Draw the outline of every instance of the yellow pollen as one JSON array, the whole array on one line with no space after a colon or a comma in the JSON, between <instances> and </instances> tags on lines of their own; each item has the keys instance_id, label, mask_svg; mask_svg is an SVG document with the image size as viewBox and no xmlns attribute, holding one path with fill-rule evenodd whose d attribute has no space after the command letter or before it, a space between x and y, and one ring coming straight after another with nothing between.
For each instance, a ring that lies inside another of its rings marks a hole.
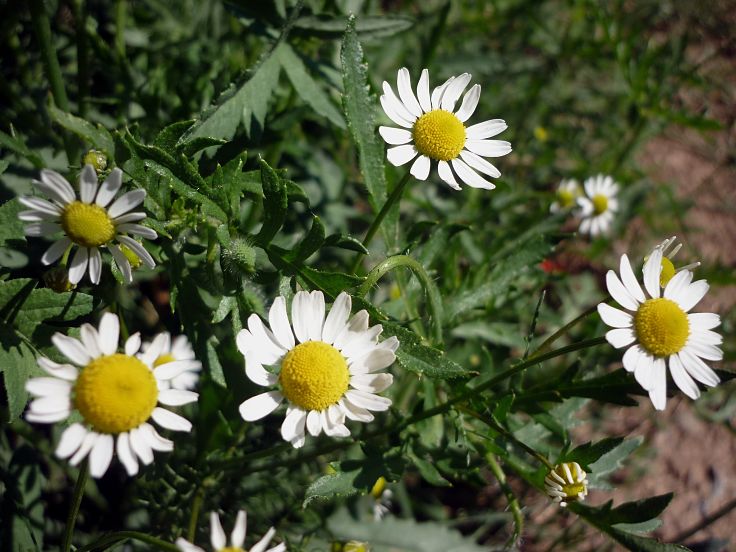
<instances>
[{"instance_id":1,"label":"yellow pollen","mask_svg":"<svg viewBox=\"0 0 736 552\"><path fill-rule=\"evenodd\" d=\"M142 262L138 255L125 245L121 245L120 250L126 258L131 266L132 269L136 269L141 266Z\"/></svg>"},{"instance_id":2,"label":"yellow pollen","mask_svg":"<svg viewBox=\"0 0 736 552\"><path fill-rule=\"evenodd\" d=\"M149 418L157 403L158 397L157 384L152 372L143 362L134 357L122 354L97 357L81 370L74 387L74 403L86 422L97 432L115 434L126 432L139 426Z\"/></svg>"},{"instance_id":3,"label":"yellow pollen","mask_svg":"<svg viewBox=\"0 0 736 552\"><path fill-rule=\"evenodd\" d=\"M572 206L575 202L575 196L571 191L567 190L560 190L557 192L558 202L562 208L568 208Z\"/></svg>"},{"instance_id":4,"label":"yellow pollen","mask_svg":"<svg viewBox=\"0 0 736 552\"><path fill-rule=\"evenodd\" d=\"M574 501L579 499L579 494L585 491L586 487L585 483L581 483L567 484L562 485L562 491L566 496L566 500L570 501Z\"/></svg>"},{"instance_id":5,"label":"yellow pollen","mask_svg":"<svg viewBox=\"0 0 736 552\"><path fill-rule=\"evenodd\" d=\"M165 353L161 355L154 361L154 367L158 367L159 366L167 363L176 361L176 359L172 354L168 353Z\"/></svg>"},{"instance_id":6,"label":"yellow pollen","mask_svg":"<svg viewBox=\"0 0 736 552\"><path fill-rule=\"evenodd\" d=\"M219 551L217 552L245 552L245 550L241 548L237 547L224 547L226 548L219 549Z\"/></svg>"},{"instance_id":7,"label":"yellow pollen","mask_svg":"<svg viewBox=\"0 0 736 552\"><path fill-rule=\"evenodd\" d=\"M445 110L437 109L423 115L415 122L412 130L415 148L422 154L436 160L448 161L457 157L465 145L466 131L462 122L453 114Z\"/></svg>"},{"instance_id":8,"label":"yellow pollen","mask_svg":"<svg viewBox=\"0 0 736 552\"><path fill-rule=\"evenodd\" d=\"M308 341L298 345L287 353L282 362L279 378L284 396L292 403L308 411L312 410L321 411L338 401L348 389L349 373L346 361L339 351L332 346L320 341Z\"/></svg>"},{"instance_id":9,"label":"yellow pollen","mask_svg":"<svg viewBox=\"0 0 736 552\"><path fill-rule=\"evenodd\" d=\"M667 257L663 257L661 263L662 270L660 276L660 285L663 289L674 276L676 272L675 268L672 262Z\"/></svg>"},{"instance_id":10,"label":"yellow pollen","mask_svg":"<svg viewBox=\"0 0 736 552\"><path fill-rule=\"evenodd\" d=\"M112 240L115 234L115 228L106 210L95 204L87 204L80 201L75 201L64 207L61 217L61 226L68 237L77 244L86 247L95 247L103 245Z\"/></svg>"},{"instance_id":11,"label":"yellow pollen","mask_svg":"<svg viewBox=\"0 0 736 552\"><path fill-rule=\"evenodd\" d=\"M689 323L686 313L674 301L664 298L646 300L638 309L634 317L634 328L640 345L654 356L663 357L677 353L683 348L689 335Z\"/></svg>"},{"instance_id":12,"label":"yellow pollen","mask_svg":"<svg viewBox=\"0 0 736 552\"><path fill-rule=\"evenodd\" d=\"M605 212L608 208L608 199L606 195L600 194L596 194L592 199L593 206L595 215L599 215Z\"/></svg>"}]
</instances>

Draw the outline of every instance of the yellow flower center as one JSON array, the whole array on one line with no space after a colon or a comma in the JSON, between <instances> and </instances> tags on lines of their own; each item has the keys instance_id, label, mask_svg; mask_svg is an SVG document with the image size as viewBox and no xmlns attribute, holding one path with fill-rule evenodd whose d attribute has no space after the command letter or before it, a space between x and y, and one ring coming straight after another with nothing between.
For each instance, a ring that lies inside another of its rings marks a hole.
<instances>
[{"instance_id":1,"label":"yellow flower center","mask_svg":"<svg viewBox=\"0 0 736 552\"><path fill-rule=\"evenodd\" d=\"M106 210L95 204L87 204L80 201L75 201L65 206L61 216L61 226L68 237L77 244L86 247L95 247L103 245L112 240L115 234L115 228Z\"/></svg>"},{"instance_id":2,"label":"yellow flower center","mask_svg":"<svg viewBox=\"0 0 736 552\"><path fill-rule=\"evenodd\" d=\"M422 154L436 160L448 161L457 157L465 145L466 133L463 123L453 114L445 110L437 109L423 115L415 122L412 130L415 147Z\"/></svg>"},{"instance_id":3,"label":"yellow flower center","mask_svg":"<svg viewBox=\"0 0 736 552\"><path fill-rule=\"evenodd\" d=\"M121 245L120 250L126 258L133 269L137 269L141 266L142 262L139 256L125 245Z\"/></svg>"},{"instance_id":4,"label":"yellow flower center","mask_svg":"<svg viewBox=\"0 0 736 552\"><path fill-rule=\"evenodd\" d=\"M585 483L581 482L582 483L566 484L562 485L562 491L566 496L566 500L570 501L574 501L579 499L579 494L584 492L586 489Z\"/></svg>"},{"instance_id":5,"label":"yellow flower center","mask_svg":"<svg viewBox=\"0 0 736 552\"><path fill-rule=\"evenodd\" d=\"M226 547L221 549L217 552L245 552L245 550L241 548L237 547Z\"/></svg>"},{"instance_id":6,"label":"yellow flower center","mask_svg":"<svg viewBox=\"0 0 736 552\"><path fill-rule=\"evenodd\" d=\"M596 194L592 199L593 206L595 215L599 215L605 212L608 208L608 199L606 195L600 194Z\"/></svg>"},{"instance_id":7,"label":"yellow flower center","mask_svg":"<svg viewBox=\"0 0 736 552\"><path fill-rule=\"evenodd\" d=\"M167 363L176 361L175 357L171 354L169 353L165 353L161 355L154 361L154 368Z\"/></svg>"},{"instance_id":8,"label":"yellow flower center","mask_svg":"<svg viewBox=\"0 0 736 552\"><path fill-rule=\"evenodd\" d=\"M96 358L81 370L74 387L74 403L86 422L97 432L115 434L126 432L139 426L149 418L157 403L158 393L157 383L151 370L141 361L134 357L122 354L114 354Z\"/></svg>"},{"instance_id":9,"label":"yellow flower center","mask_svg":"<svg viewBox=\"0 0 736 552\"><path fill-rule=\"evenodd\" d=\"M338 401L348 388L349 373L346 361L339 351L332 346L320 341L309 341L298 345L287 353L282 362L279 378L284 396L292 403L307 411L314 410L321 411Z\"/></svg>"},{"instance_id":10,"label":"yellow flower center","mask_svg":"<svg viewBox=\"0 0 736 552\"><path fill-rule=\"evenodd\" d=\"M662 268L660 276L660 284L663 289L674 276L676 272L675 268L672 262L667 257L663 257L661 263Z\"/></svg>"},{"instance_id":11,"label":"yellow flower center","mask_svg":"<svg viewBox=\"0 0 736 552\"><path fill-rule=\"evenodd\" d=\"M385 489L387 483L385 477L381 476L376 481L374 485L371 490L371 494L375 500L380 499L382 494Z\"/></svg>"},{"instance_id":12,"label":"yellow flower center","mask_svg":"<svg viewBox=\"0 0 736 552\"><path fill-rule=\"evenodd\" d=\"M679 352L684 346L689 335L689 322L686 314L674 301L664 298L646 300L638 309L634 317L634 327L639 343L651 354L660 357L668 356Z\"/></svg>"},{"instance_id":13,"label":"yellow flower center","mask_svg":"<svg viewBox=\"0 0 736 552\"><path fill-rule=\"evenodd\" d=\"M571 191L567 190L560 190L557 192L558 204L563 208L568 208L572 206L575 202L575 195Z\"/></svg>"}]
</instances>

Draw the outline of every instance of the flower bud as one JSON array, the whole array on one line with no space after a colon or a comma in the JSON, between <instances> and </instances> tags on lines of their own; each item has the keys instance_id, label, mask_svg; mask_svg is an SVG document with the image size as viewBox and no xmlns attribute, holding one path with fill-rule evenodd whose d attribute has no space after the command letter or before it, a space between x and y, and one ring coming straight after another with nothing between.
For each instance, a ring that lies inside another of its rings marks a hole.
<instances>
[{"instance_id":1,"label":"flower bud","mask_svg":"<svg viewBox=\"0 0 736 552\"><path fill-rule=\"evenodd\" d=\"M554 469L549 472L545 478L545 490L550 498L564 507L570 502L582 501L587 495L587 475L577 462L569 462L556 465Z\"/></svg>"},{"instance_id":2,"label":"flower bud","mask_svg":"<svg viewBox=\"0 0 736 552\"><path fill-rule=\"evenodd\" d=\"M43 276L44 285L50 289L58 293L68 292L77 287L69 281L66 268L59 266L57 266L46 272Z\"/></svg>"},{"instance_id":3,"label":"flower bud","mask_svg":"<svg viewBox=\"0 0 736 552\"><path fill-rule=\"evenodd\" d=\"M83 156L83 165L89 164L93 167L98 174L105 170L107 166L107 159L106 155L102 152L97 150L90 150Z\"/></svg>"},{"instance_id":4,"label":"flower bud","mask_svg":"<svg viewBox=\"0 0 736 552\"><path fill-rule=\"evenodd\" d=\"M240 238L232 239L230 244L222 249L221 258L223 270L231 274L253 274L256 269L255 263L256 261L256 251L248 240Z\"/></svg>"}]
</instances>

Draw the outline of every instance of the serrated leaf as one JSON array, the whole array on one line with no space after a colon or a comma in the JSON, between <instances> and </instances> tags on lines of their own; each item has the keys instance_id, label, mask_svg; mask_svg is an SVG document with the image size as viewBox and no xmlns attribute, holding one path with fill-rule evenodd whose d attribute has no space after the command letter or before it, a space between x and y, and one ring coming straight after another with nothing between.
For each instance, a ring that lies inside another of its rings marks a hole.
<instances>
[{"instance_id":1,"label":"serrated leaf","mask_svg":"<svg viewBox=\"0 0 736 552\"><path fill-rule=\"evenodd\" d=\"M591 471L590 465L600 459L604 455L616 448L625 440L620 437L615 438L607 438L595 443L588 442L570 451L559 460L564 462L574 461L581 465L585 471Z\"/></svg>"},{"instance_id":2,"label":"serrated leaf","mask_svg":"<svg viewBox=\"0 0 736 552\"><path fill-rule=\"evenodd\" d=\"M643 441L643 437L636 437L636 438L625 440L614 448L600 456L599 459L590 465L591 470L589 479L592 487L601 482L601 477L614 471L621 468L625 459L635 450L640 446Z\"/></svg>"},{"instance_id":3,"label":"serrated leaf","mask_svg":"<svg viewBox=\"0 0 736 552\"><path fill-rule=\"evenodd\" d=\"M25 209L18 201L16 197L0 205L0 267L13 268L18 268L24 266L27 262L27 257L24 252L17 250L24 247L26 242L23 227L23 223L18 218L18 213Z\"/></svg>"},{"instance_id":4,"label":"serrated leaf","mask_svg":"<svg viewBox=\"0 0 736 552\"><path fill-rule=\"evenodd\" d=\"M324 246L329 247L335 247L358 252L365 254L369 252L363 245L361 241L350 236L346 236L339 234L332 234L325 239Z\"/></svg>"},{"instance_id":5,"label":"serrated leaf","mask_svg":"<svg viewBox=\"0 0 736 552\"><path fill-rule=\"evenodd\" d=\"M173 155L176 150L180 140L187 130L191 128L195 121L193 120L182 121L176 122L167 126L157 134L153 141L152 145Z\"/></svg>"},{"instance_id":6,"label":"serrated leaf","mask_svg":"<svg viewBox=\"0 0 736 552\"><path fill-rule=\"evenodd\" d=\"M263 159L260 160L261 174L261 183L264 196L263 203L263 223L260 231L256 238L257 242L263 247L267 246L282 226L286 216L287 207L288 203L286 186L275 170L270 167Z\"/></svg>"},{"instance_id":7,"label":"serrated leaf","mask_svg":"<svg viewBox=\"0 0 736 552\"><path fill-rule=\"evenodd\" d=\"M227 141L222 139L202 136L203 137L196 137L179 146L178 151L187 158L202 150L211 147L219 146L227 143Z\"/></svg>"},{"instance_id":8,"label":"serrated leaf","mask_svg":"<svg viewBox=\"0 0 736 552\"><path fill-rule=\"evenodd\" d=\"M96 148L106 153L109 158L113 158L115 154L115 147L113 138L109 131L100 125L95 125L83 119L61 110L53 105L49 105L48 108L51 118L58 124L64 128L72 132Z\"/></svg>"},{"instance_id":9,"label":"serrated leaf","mask_svg":"<svg viewBox=\"0 0 736 552\"><path fill-rule=\"evenodd\" d=\"M230 313L233 309L237 309L237 298L230 296L223 296L212 318L212 322L216 324L222 322Z\"/></svg>"},{"instance_id":10,"label":"serrated leaf","mask_svg":"<svg viewBox=\"0 0 736 552\"><path fill-rule=\"evenodd\" d=\"M227 387L224 375L223 369L216 350L217 340L215 336L211 336L206 343L206 363L210 376L214 382L223 387Z\"/></svg>"},{"instance_id":11,"label":"serrated leaf","mask_svg":"<svg viewBox=\"0 0 736 552\"><path fill-rule=\"evenodd\" d=\"M35 356L28 346L23 342L13 339L11 330L0 323L0 331L6 333L0 341L0 371L3 375L4 386L6 390L10 421L18 418L25 408L28 399L28 395L25 389L26 382L36 368Z\"/></svg>"},{"instance_id":12,"label":"serrated leaf","mask_svg":"<svg viewBox=\"0 0 736 552\"><path fill-rule=\"evenodd\" d=\"M339 111L333 104L327 94L309 74L303 62L288 44L282 44L278 49L278 54L281 65L297 93L308 105L318 113L326 118L338 127L342 129L346 128L344 119Z\"/></svg>"},{"instance_id":13,"label":"serrated leaf","mask_svg":"<svg viewBox=\"0 0 736 552\"><path fill-rule=\"evenodd\" d=\"M375 40L389 37L409 29L414 25L414 20L408 17L392 15L393 16L364 16L356 21L356 31L359 37L364 40ZM347 18L343 16L316 15L302 17L296 20L294 27L294 32L311 36L317 36L325 38L338 38L343 34L347 23Z\"/></svg>"},{"instance_id":14,"label":"serrated leaf","mask_svg":"<svg viewBox=\"0 0 736 552\"><path fill-rule=\"evenodd\" d=\"M410 460L416 467L423 479L430 484L435 486L446 487L451 486L451 483L445 479L432 462L427 461L416 454L412 452L409 455Z\"/></svg>"},{"instance_id":15,"label":"serrated leaf","mask_svg":"<svg viewBox=\"0 0 736 552\"><path fill-rule=\"evenodd\" d=\"M293 262L301 264L321 247L325 239L325 229L323 224L318 216L313 216L311 228L305 237L300 241L290 257Z\"/></svg>"},{"instance_id":16,"label":"serrated leaf","mask_svg":"<svg viewBox=\"0 0 736 552\"><path fill-rule=\"evenodd\" d=\"M37 169L43 168L45 164L40 156L35 152L30 150L21 139L15 136L12 136L0 130L0 147L8 149L23 158L27 159Z\"/></svg>"},{"instance_id":17,"label":"serrated leaf","mask_svg":"<svg viewBox=\"0 0 736 552\"><path fill-rule=\"evenodd\" d=\"M349 274L337 272L320 271L307 266L299 268L299 274L302 278L310 283L310 287L322 290L334 299L343 291L354 288L361 284L365 278Z\"/></svg>"}]
</instances>

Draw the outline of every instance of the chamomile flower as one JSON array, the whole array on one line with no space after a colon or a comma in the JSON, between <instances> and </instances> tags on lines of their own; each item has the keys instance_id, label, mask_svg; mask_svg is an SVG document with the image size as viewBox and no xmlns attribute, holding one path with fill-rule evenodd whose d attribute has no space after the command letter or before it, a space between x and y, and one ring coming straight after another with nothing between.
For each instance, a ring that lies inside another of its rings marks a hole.
<instances>
[{"instance_id":1,"label":"chamomile flower","mask_svg":"<svg viewBox=\"0 0 736 552\"><path fill-rule=\"evenodd\" d=\"M476 109L480 96L481 87L476 83L464 96L460 107L456 110L456 103L472 79L469 73L451 77L443 84L430 92L428 70L424 69L421 74L415 95L411 85L409 70L403 68L398 71L397 86L399 96L396 95L388 82L383 83L384 94L380 97L381 104L387 116L401 128L381 126L378 132L391 147L386 154L388 159L394 166L401 166L415 159L410 169L411 174L419 180L427 180L432 162L436 160L440 178L456 191L461 189L457 179L474 188L492 189L496 186L481 176L479 172L494 178L500 177L500 171L483 157L502 157L513 151L509 142L488 139L503 132L508 126L502 119L489 120L467 127L465 123Z\"/></svg>"},{"instance_id":2,"label":"chamomile flower","mask_svg":"<svg viewBox=\"0 0 736 552\"><path fill-rule=\"evenodd\" d=\"M65 429L55 452L59 458L69 458L70 465L76 465L89 455L90 475L101 478L109 466L114 450L130 476L138 473L138 458L144 465L153 462L153 451L172 451L173 442L160 436L148 420L152 420L166 429L189 432L192 424L180 415L157 405L177 406L197 401L198 395L190 391L165 388L170 380L190 368L194 361L186 360L169 362L155 367L137 357L141 342L139 334L132 335L125 343L123 353L118 352L119 320L115 314L107 313L102 316L98 329L87 323L80 327L80 340L57 332L52 338L53 345L71 362L60 364L42 356L37 364L52 377L31 378L26 385L27 392L36 397L30 404L26 417L29 422L52 423L67 419L74 409L81 415L82 422L75 422Z\"/></svg>"},{"instance_id":3,"label":"chamomile flower","mask_svg":"<svg viewBox=\"0 0 736 552\"><path fill-rule=\"evenodd\" d=\"M246 551L243 547L246 535L247 519L247 515L244 510L240 510L237 515L235 526L230 536L230 544L228 547L225 533L222 527L218 514L212 511L210 515L210 524L211 528L210 537L213 552L282 552L286 551L286 546L284 542L267 550L266 549L275 534L275 530L272 526L267 533L254 545ZM176 542L177 547L183 552L205 552L205 550L193 544L182 538L178 538Z\"/></svg>"},{"instance_id":4,"label":"chamomile flower","mask_svg":"<svg viewBox=\"0 0 736 552\"><path fill-rule=\"evenodd\" d=\"M131 265L115 242L130 249L149 269L155 266L154 260L141 243L130 236L138 236L148 239L155 239L159 236L154 230L136 223L146 217L145 212L129 212L142 202L146 194L145 190L137 189L127 192L113 201L122 184L122 171L118 168L113 169L106 180L100 185L93 165L86 164L81 172L79 185L80 193L78 198L73 188L63 176L53 170L41 170L41 181L33 180L34 187L49 198L48 200L37 197L20 197L18 201L30 209L19 212L19 219L28 223L25 228L26 235L44 237L62 232L63 236L55 241L42 256L41 261L44 265L52 264L64 255L72 246L78 246L69 266L69 281L76 285L88 270L92 284L99 284L102 268L100 248L107 247L127 281L132 282Z\"/></svg>"},{"instance_id":5,"label":"chamomile flower","mask_svg":"<svg viewBox=\"0 0 736 552\"><path fill-rule=\"evenodd\" d=\"M662 248L656 248L649 256L643 268L643 279L646 295L634 275L628 258L624 253L620 262L620 278L612 269L607 272L607 285L609 293L626 311L602 303L598 305L598 311L603 321L614 328L606 333L606 340L616 348L628 348L623 356L624 369L633 373L638 383L648 392L655 409L663 411L666 405L667 365L676 385L690 398L695 399L701 395L695 380L707 386L716 386L720 380L716 373L702 360L719 361L724 356L721 350L722 336L711 330L720 324L719 315L712 313L688 313L701 300L709 288L706 280L692 281L693 273L687 270L679 272L670 279L661 294Z\"/></svg>"},{"instance_id":6,"label":"chamomile flower","mask_svg":"<svg viewBox=\"0 0 736 552\"><path fill-rule=\"evenodd\" d=\"M196 386L202 366L201 362L197 361L191 345L185 335L180 335L172 340L170 332L161 332L151 342L147 342L142 345L142 352L138 357L147 364L155 367L174 361L188 361L188 369L171 379L161 383L174 389L191 390Z\"/></svg>"},{"instance_id":7,"label":"chamomile flower","mask_svg":"<svg viewBox=\"0 0 736 552\"><path fill-rule=\"evenodd\" d=\"M610 176L605 176L600 174L586 179L584 183L584 189L587 197L580 197L576 200L581 209L582 220L580 226L580 232L595 237L607 233L612 224L614 216L618 209L618 201L616 197L620 188Z\"/></svg>"},{"instance_id":8,"label":"chamomile flower","mask_svg":"<svg viewBox=\"0 0 736 552\"><path fill-rule=\"evenodd\" d=\"M550 210L553 214L564 210L568 210L576 206L578 197L581 195L581 189L576 179L563 179L557 187L555 201L550 205Z\"/></svg>"},{"instance_id":9,"label":"chamomile flower","mask_svg":"<svg viewBox=\"0 0 736 552\"><path fill-rule=\"evenodd\" d=\"M587 496L588 490L587 474L580 466L577 462L567 462L556 465L554 469L549 471L545 479L545 490L548 496L563 507L567 506L567 503L581 501Z\"/></svg>"},{"instance_id":10,"label":"chamomile flower","mask_svg":"<svg viewBox=\"0 0 736 552\"><path fill-rule=\"evenodd\" d=\"M392 503L391 499L393 495L392 491L387 488L387 482L384 476L380 476L376 481L371 490L371 495L374 501L373 506L373 513L374 521L379 521L389 513Z\"/></svg>"},{"instance_id":11,"label":"chamomile flower","mask_svg":"<svg viewBox=\"0 0 736 552\"><path fill-rule=\"evenodd\" d=\"M391 385L393 378L390 373L376 373L394 363L398 341L394 336L378 344L378 337L382 331L382 325L368 326L368 314L364 309L350 319L351 299L347 293L340 293L326 317L324 295L319 291L299 291L292 301L290 325L284 297L276 297L269 313L269 330L255 313L248 320L248 329L241 330L237 336L237 346L245 358L246 377L258 385L277 388L248 399L240 405L241 416L247 421L259 420L272 412L285 400L288 404L285 418L281 428L281 436L296 448L304 446L307 430L313 437L323 432L332 437L347 437L351 433L345 425L345 418L361 422L369 422L375 419L371 411L387 411L392 400L376 395ZM263 365L275 367L275 372L267 371Z\"/></svg>"},{"instance_id":12,"label":"chamomile flower","mask_svg":"<svg viewBox=\"0 0 736 552\"><path fill-rule=\"evenodd\" d=\"M691 270L700 266L700 262L690 263L676 269L672 260L681 248L682 243L676 245L670 251L670 249L676 242L676 236L672 236L659 244L655 249L660 249L662 252L662 271L660 275L660 285L663 289L676 273L685 270Z\"/></svg>"}]
</instances>

